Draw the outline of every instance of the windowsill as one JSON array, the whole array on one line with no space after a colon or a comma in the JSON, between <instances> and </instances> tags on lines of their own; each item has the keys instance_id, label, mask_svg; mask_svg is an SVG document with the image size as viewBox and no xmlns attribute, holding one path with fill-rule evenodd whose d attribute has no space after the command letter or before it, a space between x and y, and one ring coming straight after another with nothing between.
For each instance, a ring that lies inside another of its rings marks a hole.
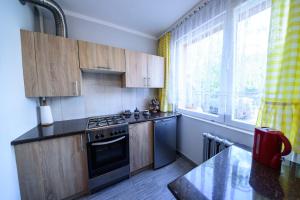
<instances>
[{"instance_id":1,"label":"windowsill","mask_svg":"<svg viewBox=\"0 0 300 200\"><path fill-rule=\"evenodd\" d=\"M236 131L249 135L253 136L254 134L254 132L249 131L234 127L224 124L219 123L214 121L207 120L202 118L196 117L181 113L182 115L187 117L190 118L204 122L217 126L225 128Z\"/></svg>"},{"instance_id":2,"label":"windowsill","mask_svg":"<svg viewBox=\"0 0 300 200\"><path fill-rule=\"evenodd\" d=\"M300 164L300 154L298 154L292 151L289 155L285 156L284 157L285 161L286 160Z\"/></svg>"}]
</instances>

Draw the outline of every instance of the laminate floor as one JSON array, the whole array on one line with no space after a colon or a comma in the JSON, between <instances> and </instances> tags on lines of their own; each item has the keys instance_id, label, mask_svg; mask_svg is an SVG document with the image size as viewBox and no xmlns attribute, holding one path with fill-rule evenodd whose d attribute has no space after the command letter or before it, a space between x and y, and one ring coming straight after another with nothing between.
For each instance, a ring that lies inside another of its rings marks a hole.
<instances>
[{"instance_id":1,"label":"laminate floor","mask_svg":"<svg viewBox=\"0 0 300 200\"><path fill-rule=\"evenodd\" d=\"M171 182L180 176L186 173L191 170L194 166L189 162L180 156L176 161L171 164L157 170L152 170L150 169L142 172L130 178L119 183L104 189L92 195L81 198L81 200L153 200L171 200L175 199L174 197L168 189L167 184Z\"/></svg>"}]
</instances>

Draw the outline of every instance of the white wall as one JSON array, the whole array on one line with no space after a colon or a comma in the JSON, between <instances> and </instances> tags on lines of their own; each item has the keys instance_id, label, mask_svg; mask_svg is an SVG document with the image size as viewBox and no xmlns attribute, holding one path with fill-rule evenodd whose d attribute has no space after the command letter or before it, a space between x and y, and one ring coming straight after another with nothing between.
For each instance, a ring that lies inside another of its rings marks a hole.
<instances>
[{"instance_id":1,"label":"white wall","mask_svg":"<svg viewBox=\"0 0 300 200\"><path fill-rule=\"evenodd\" d=\"M7 199L12 200L20 198L14 150L10 143L14 139L30 129L37 125L36 107L36 103L35 99L31 99L25 98L25 94L23 80L23 76L21 55L20 28L31 30L33 30L33 25L34 23L32 10L27 6L22 6L18 0L1 0L0 13L1 24L0 39L0 89L1 93L0 104L0 152L1 157L0 172L0 199Z\"/></svg>"},{"instance_id":2,"label":"white wall","mask_svg":"<svg viewBox=\"0 0 300 200\"><path fill-rule=\"evenodd\" d=\"M76 39L79 39L108 45L127 49L134 50L156 55L157 49L157 41L155 40L136 35L123 31L117 29L102 25L92 22L73 17L67 16L67 21L69 33L69 37Z\"/></svg>"},{"instance_id":3,"label":"white wall","mask_svg":"<svg viewBox=\"0 0 300 200\"><path fill-rule=\"evenodd\" d=\"M114 114L119 113L127 109L134 110L136 106L141 110L147 108L150 99L157 96L157 89L137 89L121 88L121 77L117 75L97 74L87 73L83 72L83 95L79 97L65 97L49 98L48 102L52 110L54 120L57 121L82 118L101 115ZM128 49L139 51L151 54L156 54L157 45L157 41L113 28L79 18L72 17L67 15L68 37L75 39L89 41L97 43ZM54 34L54 22L52 16L47 13L43 12L45 32Z\"/></svg>"},{"instance_id":4,"label":"white wall","mask_svg":"<svg viewBox=\"0 0 300 200\"><path fill-rule=\"evenodd\" d=\"M183 115L179 120L178 129L178 141L177 145L178 151L194 162L198 164L202 163L203 155L203 138L201 133L207 132L212 134L229 140L235 143L241 144L252 148L253 142L253 135L240 131L223 127L216 125L191 117Z\"/></svg>"},{"instance_id":5,"label":"white wall","mask_svg":"<svg viewBox=\"0 0 300 200\"><path fill-rule=\"evenodd\" d=\"M157 51L157 40L155 40L144 37L127 32L114 28L80 18L75 17L67 15L66 16L68 28L68 37L70 38L87 41L108 45L116 47L122 48L139 51L147 53L156 55ZM44 22L44 30L48 33L55 34L55 28L53 19L52 15L47 12L43 10Z\"/></svg>"},{"instance_id":6,"label":"white wall","mask_svg":"<svg viewBox=\"0 0 300 200\"><path fill-rule=\"evenodd\" d=\"M1 26L0 37L0 88L1 94L0 103L0 150L1 154L0 175L0 199L20 199L20 195L18 181L14 150L10 143L13 140L38 124L37 113L37 99L30 99L25 97L23 78L20 36L20 29L34 30L34 16L33 11L28 5L22 6L18 0L0 0L1 4L0 11ZM117 76L85 74L83 76L86 83L84 87L90 85L89 91L86 96L88 102L94 105L96 110L92 108L86 108L87 103L81 101L86 97L65 98L53 98L55 119L68 119L84 117L88 115L101 114L109 113L118 109L120 111L128 107L132 109L136 106L142 107L147 104L148 98L156 95L156 90L138 89L121 89L120 84L120 80ZM156 41L98 25L82 20L72 19L68 19L70 37L90 41L141 51L148 53L155 54L156 50ZM105 99L106 104L102 102L98 109L98 102ZM109 103L111 110L105 110ZM90 95L95 93L95 97Z\"/></svg>"},{"instance_id":7,"label":"white wall","mask_svg":"<svg viewBox=\"0 0 300 200\"><path fill-rule=\"evenodd\" d=\"M148 108L148 105L151 99L157 96L157 90L151 89L146 89L124 88L121 87L121 75L114 75L91 73L83 73L83 92L82 96L78 97L65 97L49 98L49 103L51 107L54 120L57 121L81 118L103 115L116 114L128 109L132 111L137 107L140 110Z\"/></svg>"}]
</instances>

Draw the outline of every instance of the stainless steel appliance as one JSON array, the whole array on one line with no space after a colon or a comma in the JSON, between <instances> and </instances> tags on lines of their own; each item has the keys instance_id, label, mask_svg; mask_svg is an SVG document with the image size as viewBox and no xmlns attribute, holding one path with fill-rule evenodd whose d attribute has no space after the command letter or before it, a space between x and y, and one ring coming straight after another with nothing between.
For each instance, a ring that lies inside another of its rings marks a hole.
<instances>
[{"instance_id":1,"label":"stainless steel appliance","mask_svg":"<svg viewBox=\"0 0 300 200\"><path fill-rule=\"evenodd\" d=\"M125 179L129 177L129 142L128 125L122 115L115 115L113 116L97 117L89 118L86 130L87 136L87 150L88 158L89 180L89 189L91 193L93 193L104 187L108 186L121 180Z\"/></svg>"},{"instance_id":2,"label":"stainless steel appliance","mask_svg":"<svg viewBox=\"0 0 300 200\"><path fill-rule=\"evenodd\" d=\"M154 120L154 169L156 169L164 166L176 160L176 149L177 121L177 117L173 117L169 118L156 120Z\"/></svg>"}]
</instances>

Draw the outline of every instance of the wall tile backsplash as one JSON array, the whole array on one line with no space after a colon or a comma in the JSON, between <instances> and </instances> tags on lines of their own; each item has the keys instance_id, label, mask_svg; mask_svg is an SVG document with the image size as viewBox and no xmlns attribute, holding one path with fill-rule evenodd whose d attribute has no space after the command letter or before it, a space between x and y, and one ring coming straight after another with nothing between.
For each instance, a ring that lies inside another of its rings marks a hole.
<instances>
[{"instance_id":1,"label":"wall tile backsplash","mask_svg":"<svg viewBox=\"0 0 300 200\"><path fill-rule=\"evenodd\" d=\"M121 75L93 73L83 73L82 76L83 81L82 92L82 96L78 97L60 97L48 98L48 103L51 107L54 120L57 121L75 119L108 114L116 114L128 109L132 111L137 107L140 110L148 109L148 105L151 99L157 96L157 89L124 88L121 87Z\"/></svg>"}]
</instances>

